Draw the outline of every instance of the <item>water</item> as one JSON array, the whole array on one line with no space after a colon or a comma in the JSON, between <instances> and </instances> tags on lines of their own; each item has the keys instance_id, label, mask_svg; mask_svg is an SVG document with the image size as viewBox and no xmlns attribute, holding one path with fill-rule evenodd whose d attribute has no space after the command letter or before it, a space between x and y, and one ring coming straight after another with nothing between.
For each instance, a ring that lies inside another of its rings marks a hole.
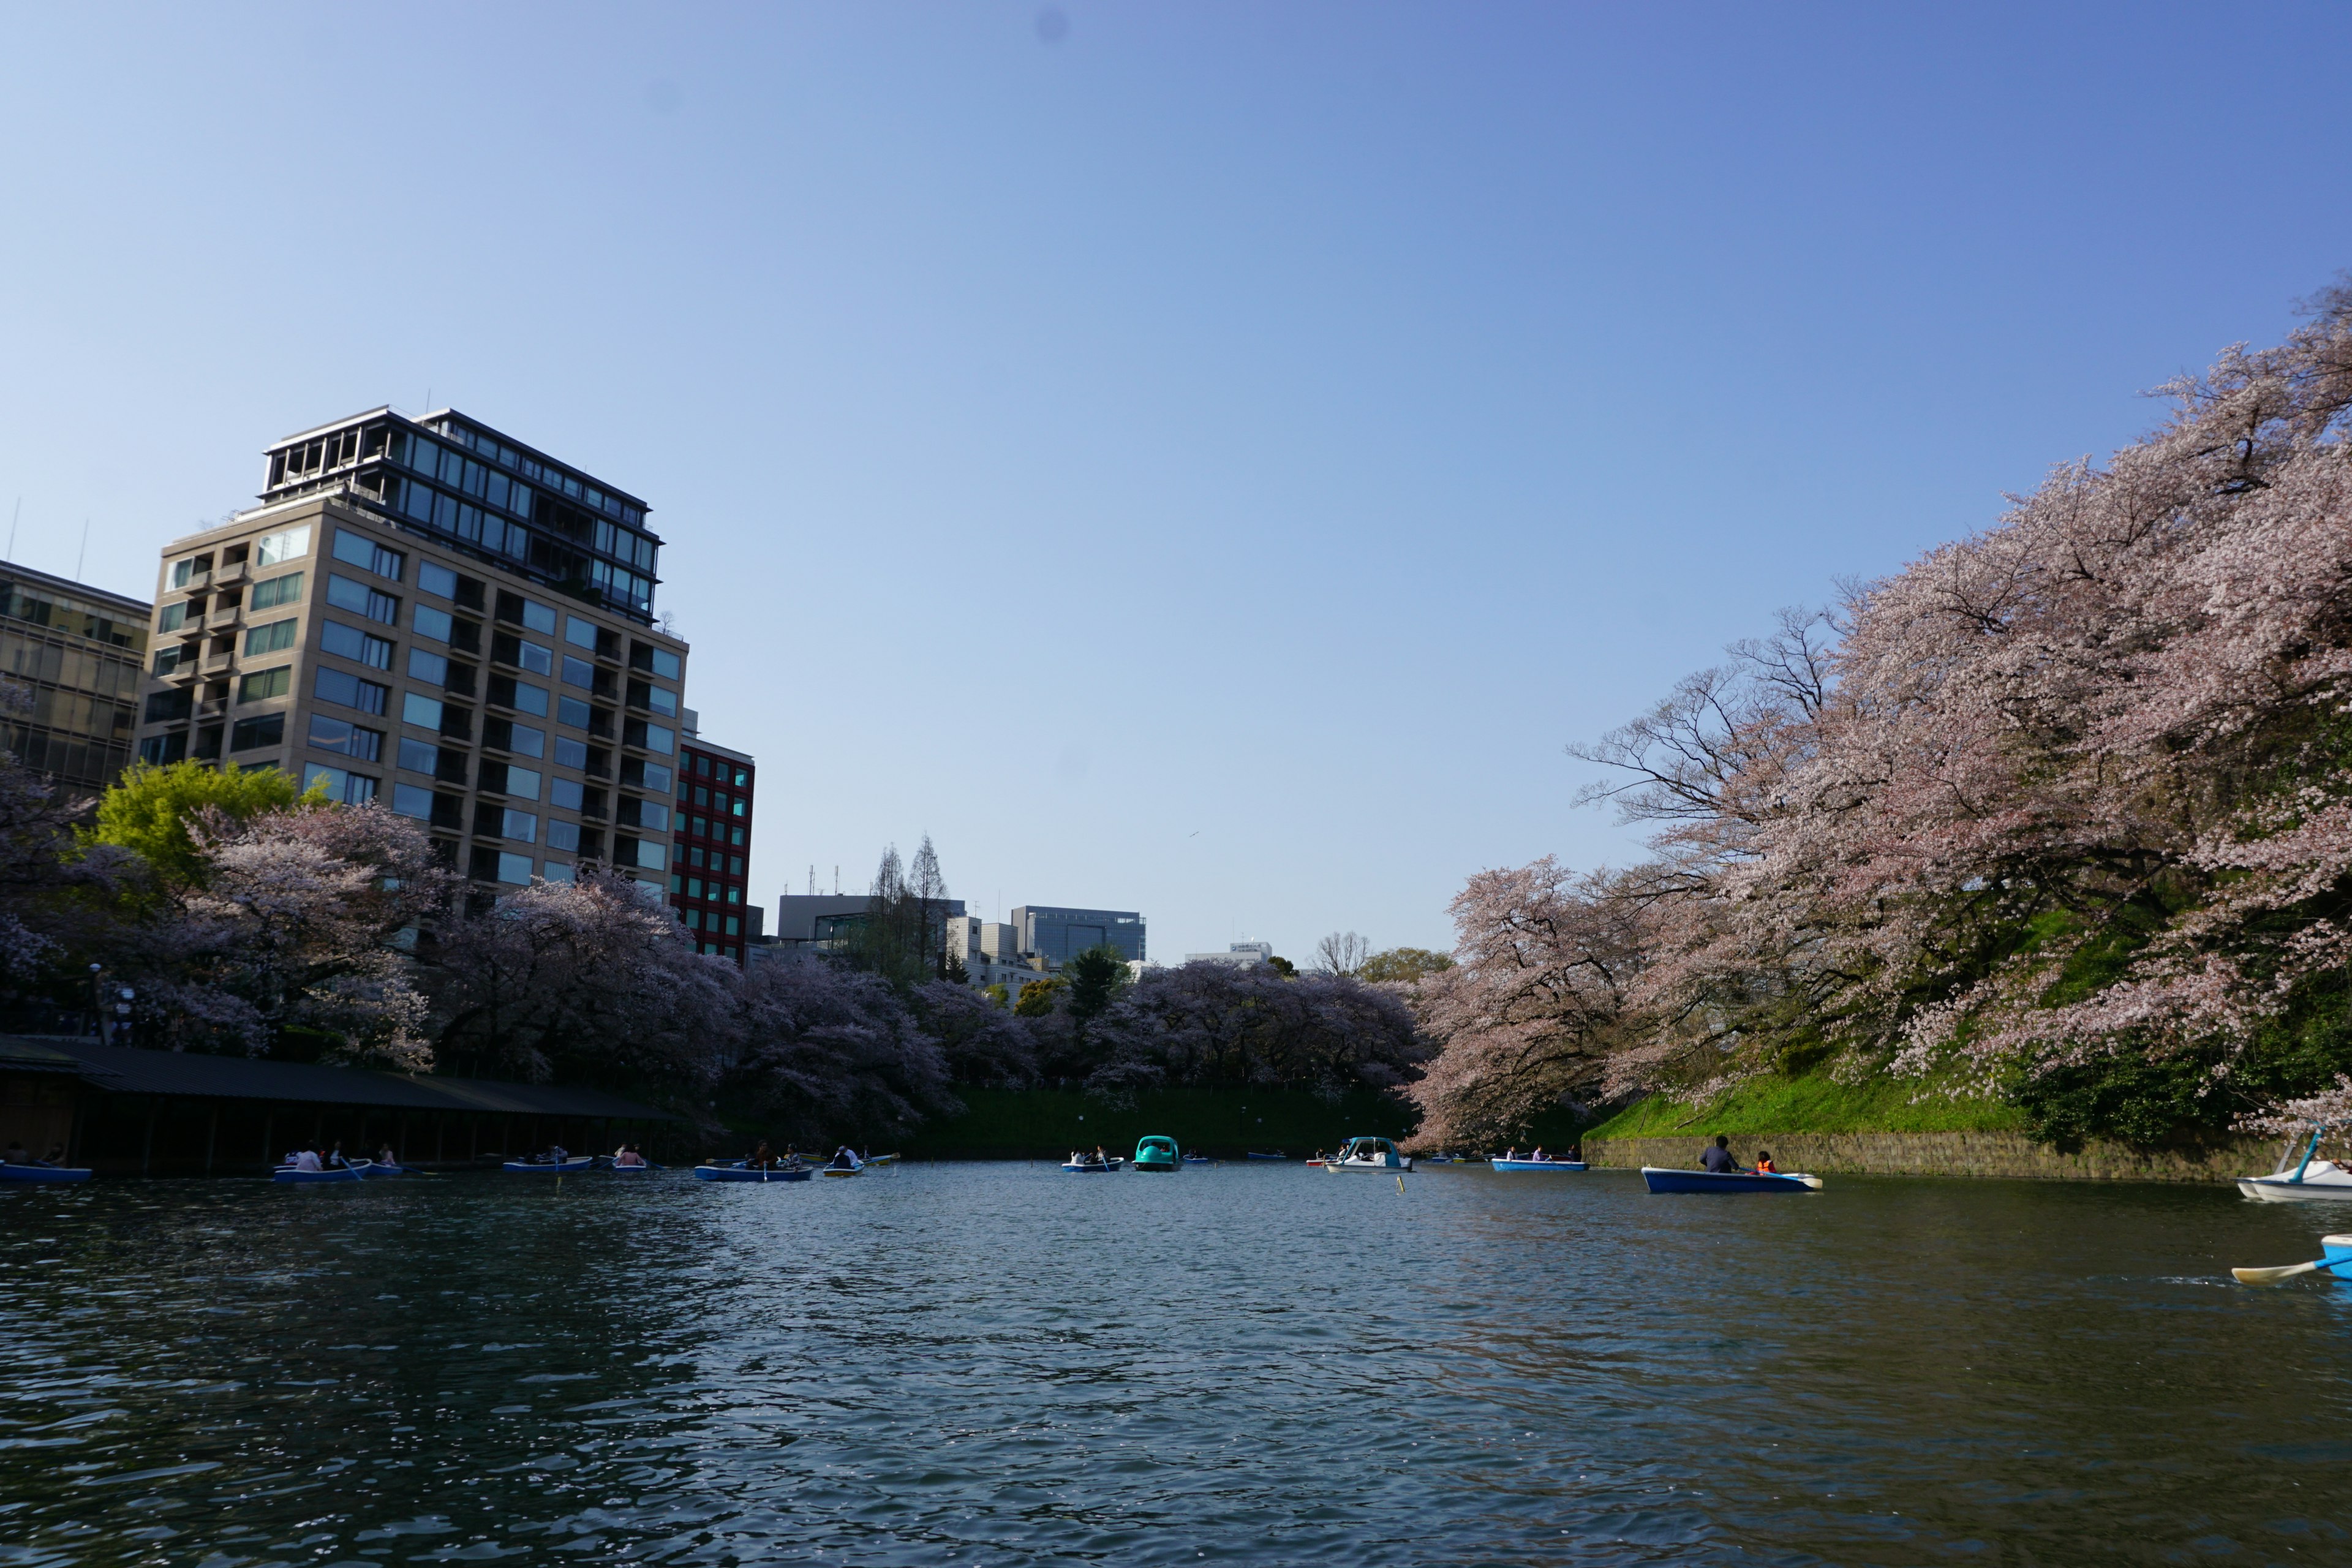
<instances>
[{"instance_id":1,"label":"water","mask_svg":"<svg viewBox=\"0 0 2352 1568\"><path fill-rule=\"evenodd\" d=\"M1394 1179L1263 1165L1100 1177L998 1164L925 1167L792 1186L706 1186L683 1178L466 1176L299 1190L229 1182L0 1190L0 1564L585 1563L1517 1564L2352 1563L2352 1289L2235 1287L2225 1267L2315 1258L2329 1215L2195 1188L1838 1179L1819 1197L1648 1197L1629 1174L1503 1176L1459 1168Z\"/></svg>"}]
</instances>

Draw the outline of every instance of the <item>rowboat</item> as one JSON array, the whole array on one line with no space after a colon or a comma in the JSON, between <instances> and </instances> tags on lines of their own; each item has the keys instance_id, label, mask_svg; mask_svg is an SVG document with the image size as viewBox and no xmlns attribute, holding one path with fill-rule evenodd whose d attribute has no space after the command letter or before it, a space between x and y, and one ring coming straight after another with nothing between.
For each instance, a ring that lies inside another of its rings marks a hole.
<instances>
[{"instance_id":1,"label":"rowboat","mask_svg":"<svg viewBox=\"0 0 2352 1568\"><path fill-rule=\"evenodd\" d=\"M1162 1135L1146 1135L1139 1140L1132 1160L1132 1168L1138 1172L1171 1173L1180 1169L1181 1160L1179 1148L1174 1139Z\"/></svg>"},{"instance_id":2,"label":"rowboat","mask_svg":"<svg viewBox=\"0 0 2352 1568\"><path fill-rule=\"evenodd\" d=\"M1281 1151L1262 1152L1256 1151L1246 1152L1245 1159L1255 1161L1265 1161L1286 1162L1288 1157Z\"/></svg>"},{"instance_id":3,"label":"rowboat","mask_svg":"<svg viewBox=\"0 0 2352 1568\"><path fill-rule=\"evenodd\" d=\"M1584 1163L1547 1158L1543 1159L1528 1159L1495 1157L1489 1163L1493 1170L1499 1172L1584 1172L1587 1168Z\"/></svg>"},{"instance_id":4,"label":"rowboat","mask_svg":"<svg viewBox=\"0 0 2352 1568\"><path fill-rule=\"evenodd\" d=\"M856 1176L864 1169L866 1163L853 1151L844 1146L818 1173L829 1178Z\"/></svg>"},{"instance_id":5,"label":"rowboat","mask_svg":"<svg viewBox=\"0 0 2352 1568\"><path fill-rule=\"evenodd\" d=\"M413 1173L409 1168L401 1165L370 1161L362 1169L362 1178L370 1179L401 1176Z\"/></svg>"},{"instance_id":6,"label":"rowboat","mask_svg":"<svg viewBox=\"0 0 2352 1568\"><path fill-rule=\"evenodd\" d=\"M1209 1156L1196 1152L1183 1156L1182 1163L1189 1165L1208 1165L1215 1162Z\"/></svg>"},{"instance_id":7,"label":"rowboat","mask_svg":"<svg viewBox=\"0 0 2352 1568\"><path fill-rule=\"evenodd\" d=\"M1126 1162L1122 1157L1112 1156L1101 1161L1076 1161L1064 1163L1060 1167L1065 1172L1077 1173L1108 1173L1117 1172Z\"/></svg>"},{"instance_id":8,"label":"rowboat","mask_svg":"<svg viewBox=\"0 0 2352 1568\"><path fill-rule=\"evenodd\" d=\"M330 1183L358 1183L373 1163L363 1160L339 1166L334 1166L314 1171L304 1171L289 1165L279 1166L272 1172L272 1182L282 1184L315 1184Z\"/></svg>"},{"instance_id":9,"label":"rowboat","mask_svg":"<svg viewBox=\"0 0 2352 1568\"><path fill-rule=\"evenodd\" d=\"M742 1161L729 1163L699 1164L693 1169L697 1180L710 1182L768 1183L775 1182L806 1182L814 1177L814 1170L807 1165L789 1165L752 1166Z\"/></svg>"},{"instance_id":10,"label":"rowboat","mask_svg":"<svg viewBox=\"0 0 2352 1568\"><path fill-rule=\"evenodd\" d=\"M1325 1168L1327 1164L1327 1160L1318 1157L1307 1160L1303 1163L1308 1168Z\"/></svg>"},{"instance_id":11,"label":"rowboat","mask_svg":"<svg viewBox=\"0 0 2352 1568\"><path fill-rule=\"evenodd\" d=\"M1360 1136L1348 1139L1339 1153L1325 1162L1325 1170L1334 1173L1348 1171L1410 1172L1413 1166L1412 1157L1404 1154L1392 1141L1381 1137Z\"/></svg>"},{"instance_id":12,"label":"rowboat","mask_svg":"<svg viewBox=\"0 0 2352 1568\"><path fill-rule=\"evenodd\" d=\"M12 1183L53 1184L80 1183L89 1179L92 1172L88 1168L78 1168L8 1163L0 1164L0 1183Z\"/></svg>"},{"instance_id":13,"label":"rowboat","mask_svg":"<svg viewBox=\"0 0 2352 1568\"><path fill-rule=\"evenodd\" d=\"M1688 1193L1731 1194L1748 1192L1803 1192L1822 1190L1823 1184L1818 1176L1799 1173L1713 1172L1682 1169L1643 1167L1641 1172L1650 1193Z\"/></svg>"},{"instance_id":14,"label":"rowboat","mask_svg":"<svg viewBox=\"0 0 2352 1568\"><path fill-rule=\"evenodd\" d=\"M624 1164L614 1162L607 1167L613 1173L621 1175L640 1174L667 1168L651 1163Z\"/></svg>"},{"instance_id":15,"label":"rowboat","mask_svg":"<svg viewBox=\"0 0 2352 1568\"><path fill-rule=\"evenodd\" d=\"M2328 1127L2315 1123L2301 1161L2291 1173L2287 1168L2303 1136L2300 1132L2288 1141L2272 1174L2242 1178L2236 1184L2243 1195L2263 1201L2279 1202L2352 1200L2352 1171L2338 1162L2316 1158L2317 1148Z\"/></svg>"},{"instance_id":16,"label":"rowboat","mask_svg":"<svg viewBox=\"0 0 2352 1568\"><path fill-rule=\"evenodd\" d=\"M575 1173L591 1169L596 1157L590 1155L567 1157L560 1163L541 1158L531 1158L505 1161L502 1168L508 1173L553 1174Z\"/></svg>"}]
</instances>

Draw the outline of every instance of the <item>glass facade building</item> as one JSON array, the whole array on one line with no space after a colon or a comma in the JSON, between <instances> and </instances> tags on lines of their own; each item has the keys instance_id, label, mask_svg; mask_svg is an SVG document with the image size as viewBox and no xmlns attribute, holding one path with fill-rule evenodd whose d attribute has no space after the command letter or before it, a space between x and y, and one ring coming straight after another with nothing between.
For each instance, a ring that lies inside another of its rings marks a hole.
<instances>
[{"instance_id":1,"label":"glass facade building","mask_svg":"<svg viewBox=\"0 0 2352 1568\"><path fill-rule=\"evenodd\" d=\"M112 784L131 756L141 679L149 637L150 604L0 562L0 675L18 689L20 701L0 703L0 743L27 766L75 789L101 790Z\"/></svg>"},{"instance_id":2,"label":"glass facade building","mask_svg":"<svg viewBox=\"0 0 2352 1568\"><path fill-rule=\"evenodd\" d=\"M1021 954L1040 957L1057 968L1079 952L1108 942L1129 961L1146 959L1146 921L1139 912L1025 905L1012 910L1010 922L1015 929Z\"/></svg>"},{"instance_id":3,"label":"glass facade building","mask_svg":"<svg viewBox=\"0 0 2352 1568\"><path fill-rule=\"evenodd\" d=\"M345 489L456 551L577 599L594 601L644 623L652 620L660 541L646 527L646 504L453 410L444 409L415 420L382 408L279 441L268 449L265 505L329 489Z\"/></svg>"}]
</instances>

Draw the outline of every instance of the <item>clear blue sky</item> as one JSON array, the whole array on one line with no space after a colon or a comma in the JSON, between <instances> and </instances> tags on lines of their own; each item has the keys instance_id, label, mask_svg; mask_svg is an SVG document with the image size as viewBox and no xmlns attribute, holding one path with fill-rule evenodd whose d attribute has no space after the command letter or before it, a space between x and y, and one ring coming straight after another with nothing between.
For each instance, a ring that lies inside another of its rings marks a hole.
<instances>
[{"instance_id":1,"label":"clear blue sky","mask_svg":"<svg viewBox=\"0 0 2352 1568\"><path fill-rule=\"evenodd\" d=\"M268 439L369 405L452 404L649 499L705 731L763 763L753 892L867 879L883 843L934 836L952 889L986 913L1023 901L1140 908L1158 957L1262 935L1299 959L1325 931L1446 946L1445 904L1468 872L1555 852L1581 865L1633 852L1606 814L1569 806L1585 771L1561 747L1617 724L1771 615L1990 521L2053 463L2127 441L2157 415L2137 394L2239 339L2271 340L2352 255L2344 141L2352 10L2341 5L2058 7L1268 4L858 4L785 6L9 7L0 85L0 508L23 496L17 560L70 573L87 517L91 581L145 595L162 542L250 500Z\"/></svg>"}]
</instances>

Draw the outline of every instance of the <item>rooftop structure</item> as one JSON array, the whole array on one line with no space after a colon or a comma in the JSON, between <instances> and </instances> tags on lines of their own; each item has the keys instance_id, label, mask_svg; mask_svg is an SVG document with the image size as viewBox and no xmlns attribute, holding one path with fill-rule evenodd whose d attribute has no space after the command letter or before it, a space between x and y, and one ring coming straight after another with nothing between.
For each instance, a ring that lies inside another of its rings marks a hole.
<instances>
[{"instance_id":1,"label":"rooftop structure","mask_svg":"<svg viewBox=\"0 0 2352 1568\"><path fill-rule=\"evenodd\" d=\"M382 407L284 438L268 448L268 479L260 499L268 505L327 491L340 491L461 553L572 597L601 604L643 623L651 621L660 542L646 526L646 503L450 408L413 419Z\"/></svg>"},{"instance_id":2,"label":"rooftop structure","mask_svg":"<svg viewBox=\"0 0 2352 1568\"><path fill-rule=\"evenodd\" d=\"M1245 969L1270 963L1274 955L1272 943L1264 942L1237 942L1229 944L1229 949L1222 952L1193 952L1185 954L1185 963L1213 963Z\"/></svg>"}]
</instances>

